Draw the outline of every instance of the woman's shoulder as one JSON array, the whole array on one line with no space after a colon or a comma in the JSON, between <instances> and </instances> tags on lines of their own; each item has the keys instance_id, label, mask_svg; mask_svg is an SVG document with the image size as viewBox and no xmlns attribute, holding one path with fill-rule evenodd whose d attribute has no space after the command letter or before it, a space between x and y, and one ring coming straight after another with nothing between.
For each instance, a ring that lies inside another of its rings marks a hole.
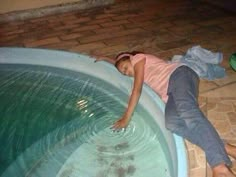
<instances>
[{"instance_id":1,"label":"woman's shoulder","mask_svg":"<svg viewBox=\"0 0 236 177\"><path fill-rule=\"evenodd\" d=\"M137 60L146 59L146 61L148 61L152 63L156 63L157 61L157 63L161 62L165 62L166 61L157 56L153 54L145 53L138 52L140 53L135 53L132 58L132 60Z\"/></svg>"},{"instance_id":2,"label":"woman's shoulder","mask_svg":"<svg viewBox=\"0 0 236 177\"><path fill-rule=\"evenodd\" d=\"M157 56L152 54L142 54L145 56L146 60L153 62L166 62L164 60Z\"/></svg>"}]
</instances>

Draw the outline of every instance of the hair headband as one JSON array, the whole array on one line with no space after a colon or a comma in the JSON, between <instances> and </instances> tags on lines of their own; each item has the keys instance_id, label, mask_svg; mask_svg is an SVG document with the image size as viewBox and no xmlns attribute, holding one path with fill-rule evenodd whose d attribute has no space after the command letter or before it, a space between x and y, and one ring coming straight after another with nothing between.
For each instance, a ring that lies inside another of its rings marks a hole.
<instances>
[{"instance_id":1,"label":"hair headband","mask_svg":"<svg viewBox=\"0 0 236 177\"><path fill-rule=\"evenodd\" d=\"M125 53L123 54L122 54L117 57L116 62L123 58L124 57L130 57L134 55L126 53Z\"/></svg>"}]
</instances>

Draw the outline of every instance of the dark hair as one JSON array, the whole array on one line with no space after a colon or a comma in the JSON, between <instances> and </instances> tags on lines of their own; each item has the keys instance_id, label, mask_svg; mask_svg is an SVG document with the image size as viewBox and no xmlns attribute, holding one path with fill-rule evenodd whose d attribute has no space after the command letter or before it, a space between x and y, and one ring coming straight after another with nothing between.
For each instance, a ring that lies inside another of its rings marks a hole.
<instances>
[{"instance_id":1,"label":"dark hair","mask_svg":"<svg viewBox=\"0 0 236 177\"><path fill-rule=\"evenodd\" d=\"M137 54L141 54L144 52L135 51L131 51L133 52L122 52L118 54L115 58L116 61L115 64L116 69L117 67L120 63L121 62L126 60L130 58L129 56L125 56L121 58L117 61L118 57L124 54L128 54L133 56Z\"/></svg>"}]
</instances>

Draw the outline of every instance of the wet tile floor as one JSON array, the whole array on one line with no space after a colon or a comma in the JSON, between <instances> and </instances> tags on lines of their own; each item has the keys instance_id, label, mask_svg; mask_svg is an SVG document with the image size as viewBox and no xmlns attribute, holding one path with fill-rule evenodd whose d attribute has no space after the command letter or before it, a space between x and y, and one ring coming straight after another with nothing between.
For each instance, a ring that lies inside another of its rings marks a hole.
<instances>
[{"instance_id":1,"label":"wet tile floor","mask_svg":"<svg viewBox=\"0 0 236 177\"><path fill-rule=\"evenodd\" d=\"M122 2L107 6L80 11L75 11L32 19L3 23L0 24L0 47L9 46L56 49L82 53L90 55L108 56L114 57L118 52L136 50L154 54L164 59L169 60L173 55L182 54L189 48L195 45L199 45L212 51L221 51L225 55L221 66L226 67L227 77L217 80L211 81L201 80L200 85L200 92L199 103L203 111L212 123L217 129L222 138L236 145L236 91L236 72L231 69L228 63L230 55L236 51L236 16L233 14L210 4L196 1L182 0L157 0L134 1ZM196 146L186 141L186 144L189 156L189 177L211 177L211 171L206 162L204 153ZM235 160L233 170L236 171L236 163Z\"/></svg>"}]
</instances>

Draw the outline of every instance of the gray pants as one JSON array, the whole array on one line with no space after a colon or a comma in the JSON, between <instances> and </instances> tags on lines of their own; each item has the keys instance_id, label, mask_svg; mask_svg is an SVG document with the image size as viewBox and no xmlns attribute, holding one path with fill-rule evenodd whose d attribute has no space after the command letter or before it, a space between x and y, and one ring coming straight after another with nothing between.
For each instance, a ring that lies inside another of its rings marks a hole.
<instances>
[{"instance_id":1,"label":"gray pants","mask_svg":"<svg viewBox=\"0 0 236 177\"><path fill-rule=\"evenodd\" d=\"M172 132L186 139L192 143L197 145L203 149L206 155L207 160L210 166L213 167L221 163L224 163L229 166L232 164L225 150L223 141L220 138L218 134L215 129L201 111L197 102L199 78L193 70L186 66L181 66L172 73L170 78L168 92L169 97L167 101L165 110L166 128Z\"/></svg>"}]
</instances>

